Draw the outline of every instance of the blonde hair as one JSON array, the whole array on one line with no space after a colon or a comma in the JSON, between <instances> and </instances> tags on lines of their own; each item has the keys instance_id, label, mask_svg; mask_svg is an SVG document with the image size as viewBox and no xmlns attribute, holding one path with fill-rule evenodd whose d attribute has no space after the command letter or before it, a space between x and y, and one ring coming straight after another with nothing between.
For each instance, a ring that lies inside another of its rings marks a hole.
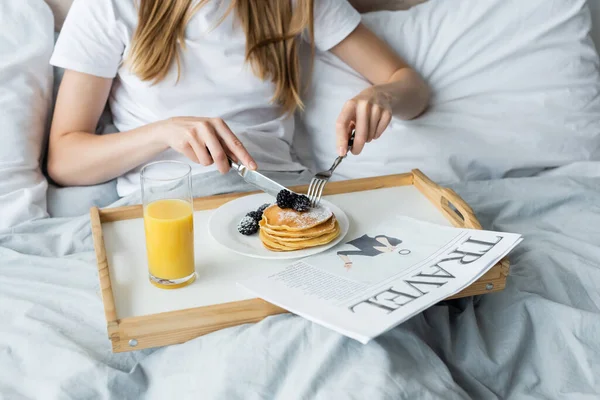
<instances>
[{"instance_id":1,"label":"blonde hair","mask_svg":"<svg viewBox=\"0 0 600 400\"><path fill-rule=\"evenodd\" d=\"M314 0L294 0L295 7L292 6L292 0L231 0L230 5L218 24L234 9L246 37L246 61L250 64L255 75L262 80L269 80L275 84L275 92L272 100L280 104L286 113L292 113L297 108L303 108L301 97L301 81L298 36L307 32L311 51L311 61L314 54ZM196 6L192 6L193 0L140 0L138 11L138 25L133 36L131 50L128 59L132 72L145 81L159 82L166 77L173 62L177 64L178 78L181 72L180 51L185 49L185 28L196 11L207 2L220 0L201 0Z\"/></svg>"}]
</instances>

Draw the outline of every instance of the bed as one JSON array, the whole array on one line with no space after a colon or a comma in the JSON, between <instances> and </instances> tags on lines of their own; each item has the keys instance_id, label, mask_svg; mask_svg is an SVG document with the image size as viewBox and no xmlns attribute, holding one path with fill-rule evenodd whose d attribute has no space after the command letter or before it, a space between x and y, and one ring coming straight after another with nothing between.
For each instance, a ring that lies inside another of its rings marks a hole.
<instances>
[{"instance_id":1,"label":"bed","mask_svg":"<svg viewBox=\"0 0 600 400\"><path fill-rule=\"evenodd\" d=\"M350 162L342 172L344 178L399 172L415 166L454 190L471 205L484 228L520 233L526 238L510 256L512 268L504 292L434 306L365 346L291 314L270 317L258 323L229 328L174 346L113 355L106 334L87 210L90 205L109 206L139 203L139 194L118 200L110 183L90 188L57 188L47 181L41 167L56 78L61 74L46 66L54 40L55 13L41 0L0 3L0 28L8 33L0 43L3 54L21 54L0 65L0 126L0 288L0 399L153 399L176 398L239 399L596 399L600 397L600 117L600 64L592 39L592 10L600 15L597 1L497 0L430 0L406 10L364 13L364 21L407 57L432 82L436 95L429 117L419 121L393 123L389 153L377 148ZM306 113L298 116L297 157L317 168L331 160L328 147L316 139L325 135L343 97L366 83L327 54L318 55ZM250 189L232 177L197 185L196 196ZM491 148L480 144L504 134ZM330 90L333 83L344 84L337 92Z\"/></svg>"}]
</instances>

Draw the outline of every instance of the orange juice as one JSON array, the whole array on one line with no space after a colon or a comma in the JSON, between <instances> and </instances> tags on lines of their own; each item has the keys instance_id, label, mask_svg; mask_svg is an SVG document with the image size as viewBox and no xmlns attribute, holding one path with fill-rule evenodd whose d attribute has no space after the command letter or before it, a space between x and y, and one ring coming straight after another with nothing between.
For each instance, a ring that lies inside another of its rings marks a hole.
<instances>
[{"instance_id":1,"label":"orange juice","mask_svg":"<svg viewBox=\"0 0 600 400\"><path fill-rule=\"evenodd\" d=\"M193 210L191 203L181 200L168 199L151 202L144 209L144 221L149 272L155 279L175 281L176 284L163 285L150 279L154 285L163 288L175 288L184 286L192 282L195 278L194 245Z\"/></svg>"}]
</instances>

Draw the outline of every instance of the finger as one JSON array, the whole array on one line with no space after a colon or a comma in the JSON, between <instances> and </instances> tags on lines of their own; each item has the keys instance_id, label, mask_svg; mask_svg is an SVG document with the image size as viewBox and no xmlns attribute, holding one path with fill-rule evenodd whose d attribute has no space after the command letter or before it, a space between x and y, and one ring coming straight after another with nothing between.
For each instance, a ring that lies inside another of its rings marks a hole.
<instances>
[{"instance_id":1,"label":"finger","mask_svg":"<svg viewBox=\"0 0 600 400\"><path fill-rule=\"evenodd\" d=\"M253 158L239 139L222 119L214 119L213 124L227 152L231 154L235 160L239 162L241 160L242 164L248 168L253 170L257 169L257 164Z\"/></svg>"},{"instance_id":2,"label":"finger","mask_svg":"<svg viewBox=\"0 0 600 400\"><path fill-rule=\"evenodd\" d=\"M183 154L185 156L193 162L196 163L200 163L198 157L195 152L191 146L189 142L182 146L181 151Z\"/></svg>"},{"instance_id":3,"label":"finger","mask_svg":"<svg viewBox=\"0 0 600 400\"><path fill-rule=\"evenodd\" d=\"M223 174L229 172L230 166L225 150L222 145L213 126L209 123L202 123L201 128L200 135L218 170Z\"/></svg>"},{"instance_id":4,"label":"finger","mask_svg":"<svg viewBox=\"0 0 600 400\"><path fill-rule=\"evenodd\" d=\"M367 143L369 143L376 138L377 128L382 114L382 110L380 106L375 105L371 107L371 112L369 128L369 133Z\"/></svg>"},{"instance_id":5,"label":"finger","mask_svg":"<svg viewBox=\"0 0 600 400\"><path fill-rule=\"evenodd\" d=\"M375 138L377 139L382 136L382 135L389 125L391 121L392 117L392 113L386 110L382 114L381 118L378 124Z\"/></svg>"},{"instance_id":6,"label":"finger","mask_svg":"<svg viewBox=\"0 0 600 400\"><path fill-rule=\"evenodd\" d=\"M352 100L346 103L343 107L341 112L336 122L336 145L338 149L338 155L342 156L346 155L348 148L348 144L350 133L352 126L356 119L356 102Z\"/></svg>"},{"instance_id":7,"label":"finger","mask_svg":"<svg viewBox=\"0 0 600 400\"><path fill-rule=\"evenodd\" d=\"M355 155L357 155L361 153L368 138L369 129L369 125L371 106L368 102L358 102L357 111L356 126L354 144L351 152Z\"/></svg>"},{"instance_id":8,"label":"finger","mask_svg":"<svg viewBox=\"0 0 600 400\"><path fill-rule=\"evenodd\" d=\"M188 142L189 147L192 149L197 158L197 162L204 166L208 166L212 164L213 160L206 148L203 141L201 139L199 132L194 128L192 128L192 134Z\"/></svg>"}]
</instances>

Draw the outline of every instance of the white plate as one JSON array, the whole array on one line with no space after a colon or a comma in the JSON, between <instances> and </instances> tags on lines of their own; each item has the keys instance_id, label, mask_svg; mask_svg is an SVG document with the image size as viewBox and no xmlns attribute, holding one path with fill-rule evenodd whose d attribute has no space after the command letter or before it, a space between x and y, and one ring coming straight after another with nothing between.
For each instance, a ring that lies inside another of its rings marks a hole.
<instances>
[{"instance_id":1,"label":"white plate","mask_svg":"<svg viewBox=\"0 0 600 400\"><path fill-rule=\"evenodd\" d=\"M340 227L340 235L333 241L325 245L296 251L282 252L274 252L267 249L263 246L258 234L247 236L240 234L237 229L238 222L250 211L255 210L263 204L268 203L274 203L274 198L266 193L261 193L253 195L245 196L226 203L214 211L208 223L208 229L210 234L219 244L236 253L255 258L270 259L289 259L305 257L320 253L334 246L343 240L349 229L349 221L347 216L340 208L325 200L321 200L321 204L330 208L335 215Z\"/></svg>"}]
</instances>

